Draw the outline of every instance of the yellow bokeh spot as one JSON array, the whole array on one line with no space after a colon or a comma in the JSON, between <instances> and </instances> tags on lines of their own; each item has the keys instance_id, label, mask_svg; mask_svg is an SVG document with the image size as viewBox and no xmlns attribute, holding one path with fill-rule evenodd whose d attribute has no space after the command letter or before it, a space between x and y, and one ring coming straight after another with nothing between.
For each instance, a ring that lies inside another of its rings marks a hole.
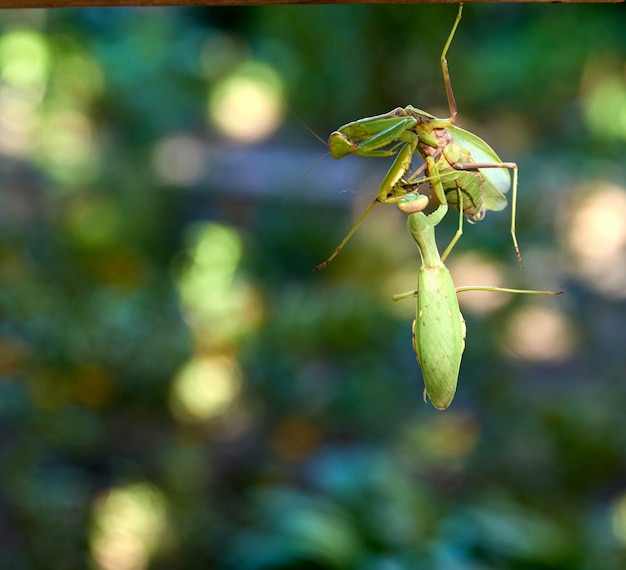
<instances>
[{"instance_id":1,"label":"yellow bokeh spot","mask_svg":"<svg viewBox=\"0 0 626 570\"><path fill-rule=\"evenodd\" d=\"M512 316L508 324L506 338L506 350L518 358L540 362L554 362L564 360L574 351L576 338L574 328L562 313L556 309L541 306L529 305L519 309Z\"/></svg>"},{"instance_id":2,"label":"yellow bokeh spot","mask_svg":"<svg viewBox=\"0 0 626 570\"><path fill-rule=\"evenodd\" d=\"M236 401L241 385L241 372L237 362L224 356L204 357L200 356L192 359L179 371L174 381L170 396L170 405L173 413L179 420L193 422L203 422L219 416L231 408Z\"/></svg>"},{"instance_id":3,"label":"yellow bokeh spot","mask_svg":"<svg viewBox=\"0 0 626 570\"><path fill-rule=\"evenodd\" d=\"M586 197L578 203L571 217L567 235L568 244L572 252L577 256L583 258L607 259L612 257L626 246L626 191L616 186L605 185L598 191L588 193Z\"/></svg>"},{"instance_id":4,"label":"yellow bokeh spot","mask_svg":"<svg viewBox=\"0 0 626 570\"><path fill-rule=\"evenodd\" d=\"M45 39L40 33L30 30L16 30L4 35L0 41L0 78L3 82L12 86L32 88L42 90L45 86L49 72L50 64L50 55L48 45Z\"/></svg>"},{"instance_id":5,"label":"yellow bokeh spot","mask_svg":"<svg viewBox=\"0 0 626 570\"><path fill-rule=\"evenodd\" d=\"M151 557L161 546L167 530L167 518L165 497L157 488L147 483L140 483L113 489L96 499L92 508L93 526L90 538L91 553L97 570L141 570L148 567Z\"/></svg>"},{"instance_id":6,"label":"yellow bokeh spot","mask_svg":"<svg viewBox=\"0 0 626 570\"><path fill-rule=\"evenodd\" d=\"M249 62L240 66L218 84L214 88L209 99L208 111L211 122L224 134L230 138L243 143L253 143L261 141L272 135L279 127L283 118L283 84L277 73L270 67L261 63Z\"/></svg>"},{"instance_id":7,"label":"yellow bokeh spot","mask_svg":"<svg viewBox=\"0 0 626 570\"><path fill-rule=\"evenodd\" d=\"M262 304L254 288L242 277L237 273L242 254L242 244L238 234L235 230L225 225L214 223L200 223L192 228L192 242L187 263L181 268L178 278L178 284L184 318L200 342L206 345L220 345L227 344L256 327L262 312Z\"/></svg>"},{"instance_id":8,"label":"yellow bokeh spot","mask_svg":"<svg viewBox=\"0 0 626 570\"><path fill-rule=\"evenodd\" d=\"M38 123L36 112L38 102L30 101L26 98L21 97L21 90L0 90L0 152L10 156L26 156L31 152L36 140L35 134Z\"/></svg>"},{"instance_id":9,"label":"yellow bokeh spot","mask_svg":"<svg viewBox=\"0 0 626 570\"><path fill-rule=\"evenodd\" d=\"M626 189L610 183L596 183L582 186L575 191L573 200L568 201L564 233L565 245L574 258L574 271L596 290L617 297L626 297ZM576 194L582 197L576 198Z\"/></svg>"},{"instance_id":10,"label":"yellow bokeh spot","mask_svg":"<svg viewBox=\"0 0 626 570\"><path fill-rule=\"evenodd\" d=\"M37 32L29 30L13 30L0 38L0 152L7 155L23 157L30 154L36 142L39 119L38 111L48 85L50 70L51 56L48 44L45 38Z\"/></svg>"},{"instance_id":11,"label":"yellow bokeh spot","mask_svg":"<svg viewBox=\"0 0 626 570\"><path fill-rule=\"evenodd\" d=\"M612 522L613 532L616 538L622 545L626 546L626 494L622 494L614 503L612 509Z\"/></svg>"},{"instance_id":12,"label":"yellow bokeh spot","mask_svg":"<svg viewBox=\"0 0 626 570\"><path fill-rule=\"evenodd\" d=\"M40 152L41 160L45 165L48 172L54 174L56 178L64 182L72 182L90 172L95 159L93 126L89 117L79 112L71 110L64 110L49 114L41 122Z\"/></svg>"}]
</instances>

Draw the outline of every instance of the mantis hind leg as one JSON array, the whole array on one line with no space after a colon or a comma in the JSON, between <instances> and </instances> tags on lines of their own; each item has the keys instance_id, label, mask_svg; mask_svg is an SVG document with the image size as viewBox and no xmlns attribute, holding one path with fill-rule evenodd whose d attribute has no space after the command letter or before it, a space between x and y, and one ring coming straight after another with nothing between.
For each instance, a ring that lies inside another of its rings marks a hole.
<instances>
[{"instance_id":1,"label":"mantis hind leg","mask_svg":"<svg viewBox=\"0 0 626 570\"><path fill-rule=\"evenodd\" d=\"M460 3L458 13L452 29L443 49L441 56L441 64L443 76L450 112L450 122L454 125L457 115L457 108L452 88L446 56L451 43L462 16L463 3Z\"/></svg>"},{"instance_id":2,"label":"mantis hind leg","mask_svg":"<svg viewBox=\"0 0 626 570\"><path fill-rule=\"evenodd\" d=\"M523 263L516 235L517 192L518 184L518 165L513 162L501 162L499 163L451 163L452 167L457 170L475 170L491 168L502 168L512 170L513 174L511 197L511 222L510 231L516 255L520 268L523 268Z\"/></svg>"},{"instance_id":3,"label":"mantis hind leg","mask_svg":"<svg viewBox=\"0 0 626 570\"><path fill-rule=\"evenodd\" d=\"M515 163L510 163L513 171L513 184L511 200L511 224L510 231L514 246L520 268L524 267L523 266L521 255L516 236L516 230L515 225L516 221L517 199L518 170L517 164Z\"/></svg>"}]
</instances>

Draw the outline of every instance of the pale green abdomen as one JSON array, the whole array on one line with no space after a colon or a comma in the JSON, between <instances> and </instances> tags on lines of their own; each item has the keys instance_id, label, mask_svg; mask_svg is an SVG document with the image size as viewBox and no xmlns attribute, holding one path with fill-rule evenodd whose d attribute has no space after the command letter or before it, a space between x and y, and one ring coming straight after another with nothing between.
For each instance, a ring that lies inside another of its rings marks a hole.
<instances>
[{"instance_id":1,"label":"pale green abdomen","mask_svg":"<svg viewBox=\"0 0 626 570\"><path fill-rule=\"evenodd\" d=\"M460 312L456 292L450 274L446 267L442 264L432 268L421 267L418 284L418 297L415 330L415 349L423 374L426 390L434 406L439 409L446 409L454 398L464 345L464 329L462 316Z\"/></svg>"}]
</instances>

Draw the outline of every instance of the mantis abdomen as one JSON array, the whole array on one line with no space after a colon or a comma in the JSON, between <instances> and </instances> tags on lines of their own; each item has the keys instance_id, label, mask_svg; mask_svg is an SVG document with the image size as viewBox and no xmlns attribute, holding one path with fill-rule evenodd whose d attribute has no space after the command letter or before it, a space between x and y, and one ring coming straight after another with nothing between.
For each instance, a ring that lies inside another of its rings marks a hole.
<instances>
[{"instance_id":1,"label":"mantis abdomen","mask_svg":"<svg viewBox=\"0 0 626 570\"><path fill-rule=\"evenodd\" d=\"M445 409L450 405L455 394L463 350L465 345L465 330L464 321L459 309L456 291L450 274L442 261L437 266L431 267L422 266L419 273L416 319L414 325L414 346L418 361L422 370L426 392L434 406L439 409Z\"/></svg>"}]
</instances>

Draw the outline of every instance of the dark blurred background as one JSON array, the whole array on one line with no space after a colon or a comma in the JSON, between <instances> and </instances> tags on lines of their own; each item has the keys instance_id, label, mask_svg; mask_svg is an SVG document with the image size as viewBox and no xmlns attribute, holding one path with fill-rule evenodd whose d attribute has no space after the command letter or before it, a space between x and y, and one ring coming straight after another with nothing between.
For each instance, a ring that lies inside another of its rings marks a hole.
<instances>
[{"instance_id":1,"label":"dark blurred background","mask_svg":"<svg viewBox=\"0 0 626 570\"><path fill-rule=\"evenodd\" d=\"M331 266L317 274L311 269L328 256L375 194L390 160L352 157L333 162L320 140L346 122L411 103L441 117L449 116L438 57L457 13L456 5L300 6L2 11L0 19L0 567L9 569L142 569L609 570L626 568L626 13L623 5L468 4L448 56L461 126L475 132L520 168L517 233L526 267L519 271L509 235L510 209L470 226L447 261L457 283L566 290L560 298L466 293L460 295L468 332L456 399L445 413L422 401L423 382L409 340L415 300L392 303L391 295L415 288L420 257L396 208L379 206ZM453 214L437 228L441 246L453 235L458 220Z\"/></svg>"}]
</instances>

